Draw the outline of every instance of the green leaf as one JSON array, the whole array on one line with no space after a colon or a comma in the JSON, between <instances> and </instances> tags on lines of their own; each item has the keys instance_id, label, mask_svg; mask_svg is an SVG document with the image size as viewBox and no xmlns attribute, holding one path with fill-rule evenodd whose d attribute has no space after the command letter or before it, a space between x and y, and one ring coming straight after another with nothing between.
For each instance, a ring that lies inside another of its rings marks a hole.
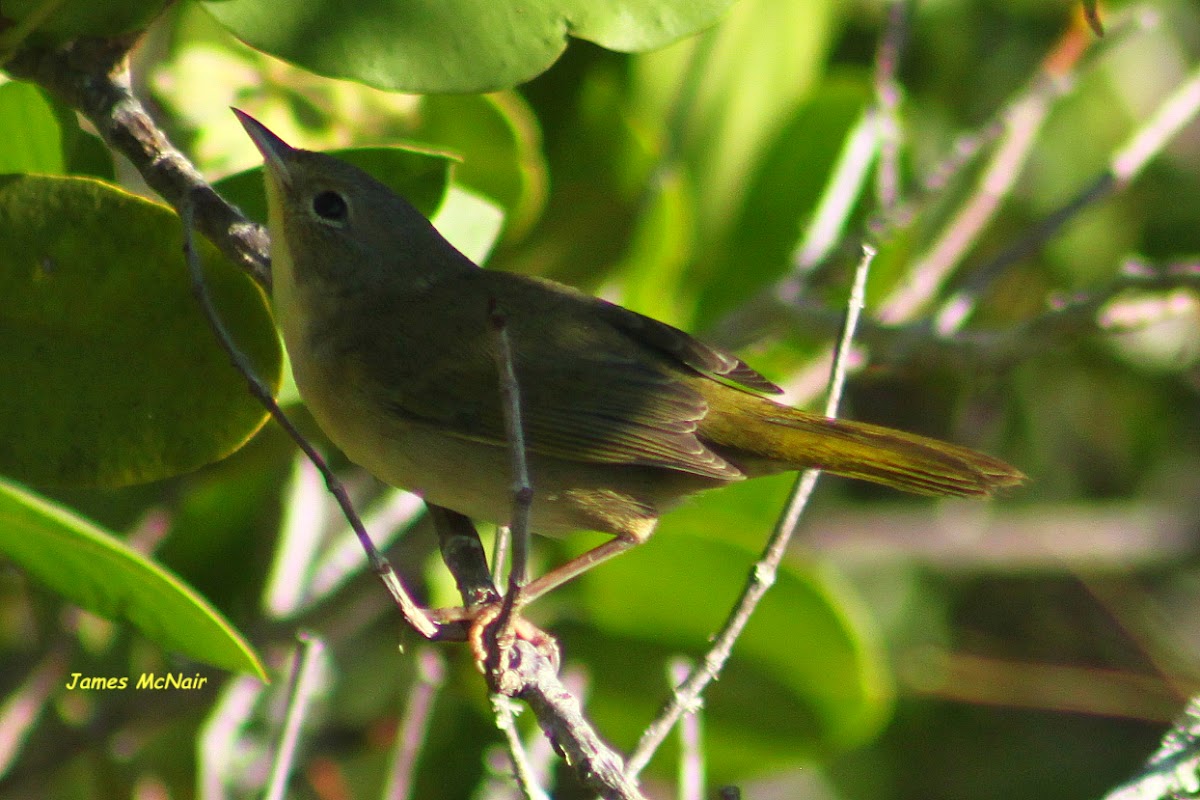
<instances>
[{"instance_id":1,"label":"green leaf","mask_svg":"<svg viewBox=\"0 0 1200 800\"><path fill-rule=\"evenodd\" d=\"M792 257L809 217L820 200L847 136L861 116L872 94L869 79L855 76L826 81L818 92L794 111L768 145L756 170L747 177L745 189L726 246L712 250L711 271L703 286L697 324L703 327L716 317L746 301L758 291L783 277L790 270Z\"/></svg>"},{"instance_id":2,"label":"green leaf","mask_svg":"<svg viewBox=\"0 0 1200 800\"><path fill-rule=\"evenodd\" d=\"M0 174L26 172L53 174L61 174L64 170L62 132L51 105L35 85L21 82L10 82L0 85L0 141L5 143L0 149Z\"/></svg>"},{"instance_id":3,"label":"green leaf","mask_svg":"<svg viewBox=\"0 0 1200 800\"><path fill-rule=\"evenodd\" d=\"M690 187L682 170L671 169L658 172L647 192L637 220L629 250L619 268L623 290L622 305L670 324L681 325L688 323L695 290L686 280L688 266L693 256L694 231Z\"/></svg>"},{"instance_id":4,"label":"green leaf","mask_svg":"<svg viewBox=\"0 0 1200 800\"><path fill-rule=\"evenodd\" d=\"M890 710L892 690L879 645L859 601L835 575L813 564L787 564L739 639L726 673L706 693L706 726L715 768L740 776L765 769L768 764L798 763L817 754L856 746L877 733ZM604 709L605 693L617 687L598 686L589 704L601 726L607 714L617 726L612 735L636 736L636 718L626 719L624 709L646 702L650 714L667 693L661 679L663 658L668 653L683 653L697 660L730 611L750 572L757 555L748 549L675 531L660 533L645 545L586 574L579 582L594 627L627 643L620 654L621 687L608 701L620 707ZM629 675L640 672L646 677L648 698L635 698Z\"/></svg>"},{"instance_id":5,"label":"green leaf","mask_svg":"<svg viewBox=\"0 0 1200 800\"><path fill-rule=\"evenodd\" d=\"M222 615L172 573L130 548L108 532L57 505L6 480L0 478L0 551L32 576L77 606L115 621L127 621L166 650L178 652L205 663L228 670L250 672L264 680L268 679L254 650Z\"/></svg>"},{"instance_id":6,"label":"green leaf","mask_svg":"<svg viewBox=\"0 0 1200 800\"><path fill-rule=\"evenodd\" d=\"M167 5L167 0L123 0L99 2L95 0L1 0L0 15L18 23L28 20L38 37L59 41L85 36L107 37L142 29Z\"/></svg>"},{"instance_id":7,"label":"green leaf","mask_svg":"<svg viewBox=\"0 0 1200 800\"><path fill-rule=\"evenodd\" d=\"M117 486L149 481L193 470L236 451L263 423L267 416L218 344L193 296L181 249L182 229L173 211L88 177L0 176L0 325L0 374L8 376L0 396L0 471L34 485ZM263 294L250 279L223 260L206 241L197 241L212 299L234 339L270 388L278 387L282 352Z\"/></svg>"},{"instance_id":8,"label":"green leaf","mask_svg":"<svg viewBox=\"0 0 1200 800\"><path fill-rule=\"evenodd\" d=\"M342 159L364 170L405 198L427 217L432 217L442 203L450 182L450 170L455 159L446 153L408 146L362 148L328 151L328 155ZM215 183L214 188L251 218L264 223L267 218L265 193L261 166L259 166L227 177Z\"/></svg>"},{"instance_id":9,"label":"green leaf","mask_svg":"<svg viewBox=\"0 0 1200 800\"><path fill-rule=\"evenodd\" d=\"M7 143L0 151L0 174L13 173L65 174L80 173L107 179L114 177L111 153L97 136L81 129L75 110L48 97L41 88L29 83L10 82L0 86L0 141Z\"/></svg>"},{"instance_id":10,"label":"green leaf","mask_svg":"<svg viewBox=\"0 0 1200 800\"><path fill-rule=\"evenodd\" d=\"M504 208L507 233L510 238L519 238L540 215L546 199L548 179L537 120L525 102L514 92L483 95L435 95L422 98L410 137L442 147L461 155L462 161L454 169L454 181L492 199Z\"/></svg>"},{"instance_id":11,"label":"green leaf","mask_svg":"<svg viewBox=\"0 0 1200 800\"><path fill-rule=\"evenodd\" d=\"M749 171L756 166L766 145L815 84L835 34L836 4L825 0L783 4L773 0L744 0L733 7L722 23L702 35L661 50L636 57L633 62L633 86L641 117L657 127L667 119L673 127L664 132L695 180L697 218L701 249L721 240L731 223ZM680 86L695 88L685 107L676 107L687 94Z\"/></svg>"},{"instance_id":12,"label":"green leaf","mask_svg":"<svg viewBox=\"0 0 1200 800\"><path fill-rule=\"evenodd\" d=\"M499 0L481 3L474 0L370 0L346 4L331 0L285 3L274 0L222 0L205 3L205 9L239 38L253 46L322 75L351 79L384 89L422 93L480 92L516 86L550 67L566 46L568 34L620 51L640 51L661 46L713 24L730 4L730 0L627 0L621 3L599 3L592 0Z\"/></svg>"}]
</instances>

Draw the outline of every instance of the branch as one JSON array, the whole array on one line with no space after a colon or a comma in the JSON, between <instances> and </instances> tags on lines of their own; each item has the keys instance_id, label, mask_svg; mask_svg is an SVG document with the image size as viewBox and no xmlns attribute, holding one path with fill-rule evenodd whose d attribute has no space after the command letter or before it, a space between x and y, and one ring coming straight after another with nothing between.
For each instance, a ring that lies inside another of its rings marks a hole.
<instances>
[{"instance_id":1,"label":"branch","mask_svg":"<svg viewBox=\"0 0 1200 800\"><path fill-rule=\"evenodd\" d=\"M203 277L202 266L193 242L193 207L185 196L182 203L183 250L190 274L193 293L218 341L233 365L246 380L249 391L297 444L325 479L327 488L337 501L343 513L355 532L372 568L392 596L407 623L427 638L432 638L439 629L426 613L410 596L388 561L379 553L359 517L345 489L321 455L284 414L270 390L258 377L245 355L236 345L213 304Z\"/></svg>"},{"instance_id":2,"label":"branch","mask_svg":"<svg viewBox=\"0 0 1200 800\"><path fill-rule=\"evenodd\" d=\"M29 46L17 51L3 67L12 77L36 83L89 120L109 147L127 158L149 186L180 213L188 202L194 204L196 228L228 258L265 287L270 285L269 242L265 231L218 195L183 154L169 142L131 90L128 68L128 51L137 43L136 35L108 39L82 38L56 49Z\"/></svg>"},{"instance_id":3,"label":"branch","mask_svg":"<svg viewBox=\"0 0 1200 800\"><path fill-rule=\"evenodd\" d=\"M647 727L629 761L628 772L634 779L645 766L680 717L694 707L705 688L718 677L729 657L734 645L759 603L773 584L780 564L815 488L820 473L819 469L806 469L798 477L788 502L760 559L755 565L740 598L703 661L678 688L661 714ZM830 388L825 410L826 417L836 417L844 386L850 349L864 301L866 278L876 251L866 247L856 271L842 334L839 340L829 384Z\"/></svg>"},{"instance_id":4,"label":"branch","mask_svg":"<svg viewBox=\"0 0 1200 800\"><path fill-rule=\"evenodd\" d=\"M294 758L298 748L301 726L322 681L321 669L325 645L322 639L312 634L300 633L299 645L293 656L291 676L291 686L283 730L281 734L264 797L268 800L284 800Z\"/></svg>"},{"instance_id":5,"label":"branch","mask_svg":"<svg viewBox=\"0 0 1200 800\"><path fill-rule=\"evenodd\" d=\"M925 320L895 325L883 324L869 317L862 320L856 342L869 352L873 366L941 368L964 373L999 371L1083 337L1107 331L1111 327L1098 313L1123 292L1164 292L1186 287L1200 292L1200 262L1181 262L1157 266L1130 260L1116 278L1096 290L1054 300L1043 314L1000 329L941 332ZM803 299L787 303L777 298L757 304L756 330L745 333L756 336L776 335L787 336L798 330L807 336L826 338L836 336L842 317L837 310L815 300Z\"/></svg>"},{"instance_id":6,"label":"branch","mask_svg":"<svg viewBox=\"0 0 1200 800\"><path fill-rule=\"evenodd\" d=\"M632 771L627 772L622 759L601 740L583 714L579 703L560 681L553 662L532 643L517 638L509 652L508 672L521 681L513 695L523 700L531 707L545 734L560 751L584 784L607 800L644 800Z\"/></svg>"}]
</instances>

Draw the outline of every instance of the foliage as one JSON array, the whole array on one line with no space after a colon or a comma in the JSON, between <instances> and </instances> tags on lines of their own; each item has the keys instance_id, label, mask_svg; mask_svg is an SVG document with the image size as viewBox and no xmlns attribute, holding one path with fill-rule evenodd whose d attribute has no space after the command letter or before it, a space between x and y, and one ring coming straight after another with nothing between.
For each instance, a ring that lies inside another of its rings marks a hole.
<instances>
[{"instance_id":1,"label":"foliage","mask_svg":"<svg viewBox=\"0 0 1200 800\"><path fill-rule=\"evenodd\" d=\"M200 2L44 3L0 1L0 57L86 35L112 36L148 27L131 62L136 91L153 101L163 127L224 196L261 221L258 156L227 107L243 107L289 141L356 161L411 198L459 248L491 267L559 278L733 346L805 401L843 303L860 238L880 246L866 311L882 317L961 221L1030 96L1046 98L1026 153L988 186L1006 182L996 215L966 240L945 281L911 313L862 331L875 366L855 376L850 415L948 438L1005 456L1031 475L1031 486L980 511L824 483L800 547L704 702L708 771L712 784L768 781L837 798L1093 796L1133 773L1182 701L1167 690L1195 673L1187 622L1163 632L1130 610L1157 602L1174 621L1195 618L1194 546L1164 536L1191 513L1199 449L1197 269L1200 154L1194 123L1129 183L1064 217L1066 224L1013 260L1003 255L1080 194L1200 59L1200 13L1188 3L1156 0L1157 27L1131 27L1132 9L1115 3L1098 43L1064 4L951 0L910 10L897 118L882 111L873 58L898 4L728 2L357 3ZM215 693L69 692L59 686L70 672L107 676L199 670L232 694L237 669L285 677L294 632L311 629L329 641L326 683L293 786L304 796L375 796L386 772L384 743L414 684L413 638L398 653L395 619L329 501L228 363L191 298L175 211L157 202L61 99L29 82L0 84L0 490L0 596L0 689L17 697L49 674L40 718L12 764L0 753L0 795L118 797L160 781L174 797L193 792L192 745L216 704ZM697 660L737 594L786 497L788 476L705 494L670 515L653 541L531 607L529 617L562 639L568 666L588 673L587 713L619 749L628 750L669 691L664 663L679 652ZM492 718L466 648L443 645L451 666L422 749L415 797L484 796ZM324 442L297 402L261 289L204 243L203 260L218 311L267 383L314 441ZM382 490L349 464L334 461L403 577L433 603L459 602L415 505ZM900 124L898 161L872 150L831 246L806 263L853 137L879 122ZM278 740L278 704L262 701L231 740L261 754ZM962 292L977 292L965 330L932 335ZM534 544L542 568L587 547L583 537ZM258 763L224 767L238 797L256 794ZM666 797L672 746L650 768L648 791ZM150 557L135 552L149 526L165 536ZM1147 674L1176 660L1189 663L1183 678ZM59 613L65 601L119 622ZM890 174L901 182L899 205L877 184ZM114 760L106 740L130 741ZM1057 708L1109 715L1077 719Z\"/></svg>"}]
</instances>

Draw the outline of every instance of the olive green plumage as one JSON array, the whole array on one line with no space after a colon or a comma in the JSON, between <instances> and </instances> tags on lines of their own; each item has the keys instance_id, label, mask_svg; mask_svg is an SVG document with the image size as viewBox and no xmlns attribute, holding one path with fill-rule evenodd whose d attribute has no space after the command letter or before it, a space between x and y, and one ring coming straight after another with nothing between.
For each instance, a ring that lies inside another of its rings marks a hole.
<instances>
[{"instance_id":1,"label":"olive green plumage","mask_svg":"<svg viewBox=\"0 0 1200 800\"><path fill-rule=\"evenodd\" d=\"M513 353L534 492L533 529L553 535L584 527L637 541L648 535L659 515L689 493L764 474L813 467L926 495L983 495L1023 479L1018 471L996 459L958 446L881 427L821 417L775 403L766 396L779 390L739 359L665 324L547 280L479 269L456 250L407 202L360 170L332 157L291 148L249 117L241 117L266 160L276 309L301 393L326 434L352 458L389 483L419 492L432 502L486 520L506 522L511 509L511 483L489 309L502 312Z\"/></svg>"}]
</instances>

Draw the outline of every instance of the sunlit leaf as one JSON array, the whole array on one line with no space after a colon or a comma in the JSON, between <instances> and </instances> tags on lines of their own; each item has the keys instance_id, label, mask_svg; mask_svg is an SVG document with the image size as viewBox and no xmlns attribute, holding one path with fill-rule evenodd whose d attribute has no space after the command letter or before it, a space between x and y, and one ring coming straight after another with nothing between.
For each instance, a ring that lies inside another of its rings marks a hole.
<instances>
[{"instance_id":1,"label":"sunlit leaf","mask_svg":"<svg viewBox=\"0 0 1200 800\"><path fill-rule=\"evenodd\" d=\"M36 86L21 82L10 82L0 86L0 140L5 144L0 149L0 174L25 172L59 174L63 172L62 132L50 104Z\"/></svg>"},{"instance_id":2,"label":"sunlit leaf","mask_svg":"<svg viewBox=\"0 0 1200 800\"><path fill-rule=\"evenodd\" d=\"M69 511L6 480L0 478L0 553L70 602L105 618L132 623L148 638L169 651L181 653L202 662L229 670L250 672L265 680L265 672L253 649L222 615L178 578L153 561L129 548L115 536Z\"/></svg>"},{"instance_id":3,"label":"sunlit leaf","mask_svg":"<svg viewBox=\"0 0 1200 800\"><path fill-rule=\"evenodd\" d=\"M412 0L372 0L350 4L324 0L301 3L281 3L274 0L224 0L204 3L207 10L238 37L260 49L323 75L354 79L380 88L423 93L478 92L514 86L544 71L563 51L570 35L616 50L639 51L661 46L712 24L730 4L730 0L632 0L618 4L597 3L590 0L499 0L487 3L458 0L419 3Z\"/></svg>"}]
</instances>

